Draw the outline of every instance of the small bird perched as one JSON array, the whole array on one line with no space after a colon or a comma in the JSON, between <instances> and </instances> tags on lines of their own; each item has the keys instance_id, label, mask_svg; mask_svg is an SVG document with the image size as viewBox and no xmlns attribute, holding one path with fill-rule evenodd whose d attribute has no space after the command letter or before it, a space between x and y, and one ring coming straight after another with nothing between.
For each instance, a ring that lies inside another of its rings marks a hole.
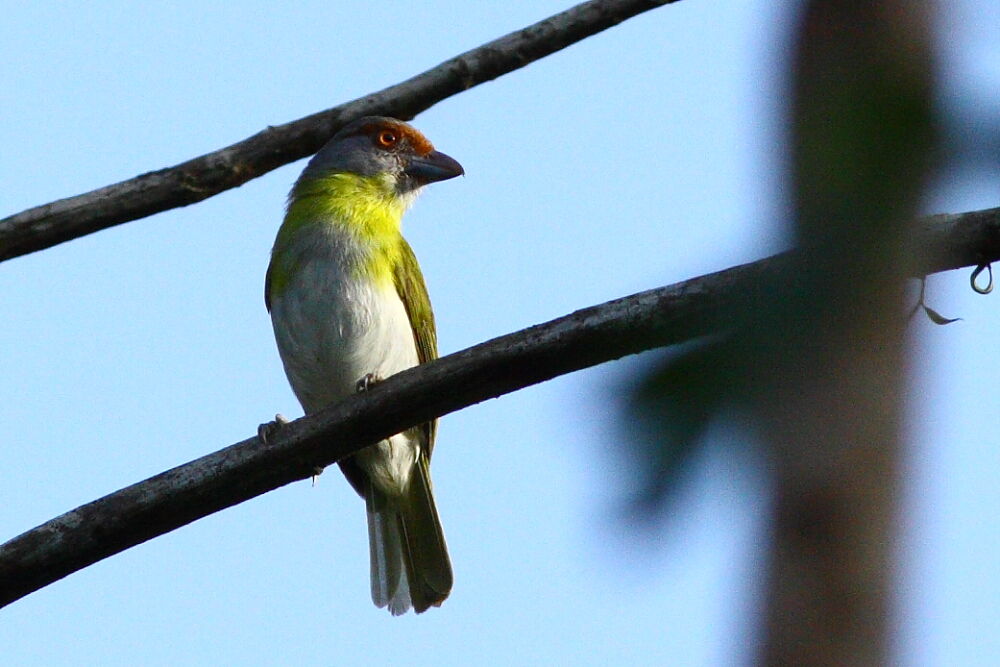
<instances>
[{"instance_id":1,"label":"small bird perched","mask_svg":"<svg viewBox=\"0 0 1000 667\"><path fill-rule=\"evenodd\" d=\"M460 163L439 151L414 127L390 117L363 117L345 126L312 158L290 192L285 218L277 234L265 283L265 299L287 378L307 415L390 375L437 357L436 329L425 283L412 249L401 234L401 217L424 185L464 174ZM398 616L413 607L418 614L442 603L450 593L454 577L433 496L429 468L437 421L423 424L370 446L338 463L350 483L366 501L371 559L371 592L374 603Z\"/></svg>"}]
</instances>

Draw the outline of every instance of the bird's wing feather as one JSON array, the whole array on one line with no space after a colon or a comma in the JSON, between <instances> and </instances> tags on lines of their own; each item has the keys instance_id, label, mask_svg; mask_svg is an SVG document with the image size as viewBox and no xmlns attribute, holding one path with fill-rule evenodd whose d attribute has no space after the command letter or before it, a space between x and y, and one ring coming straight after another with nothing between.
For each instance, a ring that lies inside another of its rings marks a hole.
<instances>
[{"instance_id":1,"label":"bird's wing feather","mask_svg":"<svg viewBox=\"0 0 1000 667\"><path fill-rule=\"evenodd\" d=\"M405 307L412 328L420 364L437 358L437 338L433 314L427 289L418 265L414 252L405 239L401 239L401 258L394 270L394 282L397 292ZM433 447L437 424L436 420L423 424L419 427L424 433L427 445L426 450L429 459Z\"/></svg>"}]
</instances>

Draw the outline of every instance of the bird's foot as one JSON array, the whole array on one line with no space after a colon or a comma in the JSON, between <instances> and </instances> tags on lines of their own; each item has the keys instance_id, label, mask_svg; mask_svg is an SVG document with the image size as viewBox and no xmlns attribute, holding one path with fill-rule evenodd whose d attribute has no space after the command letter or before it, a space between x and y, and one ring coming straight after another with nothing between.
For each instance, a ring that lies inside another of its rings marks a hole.
<instances>
[{"instance_id":1,"label":"bird's foot","mask_svg":"<svg viewBox=\"0 0 1000 667\"><path fill-rule=\"evenodd\" d=\"M356 382L356 391L359 393L363 393L369 390L377 384L382 381L383 378L374 373L368 373Z\"/></svg>"},{"instance_id":2,"label":"bird's foot","mask_svg":"<svg viewBox=\"0 0 1000 667\"><path fill-rule=\"evenodd\" d=\"M273 421L261 424L258 428L258 437L264 445L267 445L269 438L273 436L285 425L289 423L289 420L279 413L275 415L275 419ZM316 478L324 471L324 467L320 466L315 466L311 477L313 486L315 486Z\"/></svg>"},{"instance_id":3,"label":"bird's foot","mask_svg":"<svg viewBox=\"0 0 1000 667\"><path fill-rule=\"evenodd\" d=\"M290 421L280 414L275 414L275 420L265 423L259 425L257 433L259 438L264 445L267 445L269 438L275 434L285 425Z\"/></svg>"}]
</instances>

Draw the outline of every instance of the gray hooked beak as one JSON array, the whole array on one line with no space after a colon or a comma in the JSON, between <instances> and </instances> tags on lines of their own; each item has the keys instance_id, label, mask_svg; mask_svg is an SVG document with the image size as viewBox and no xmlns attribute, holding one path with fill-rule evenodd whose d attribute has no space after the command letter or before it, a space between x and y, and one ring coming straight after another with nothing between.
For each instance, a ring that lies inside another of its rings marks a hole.
<instances>
[{"instance_id":1,"label":"gray hooked beak","mask_svg":"<svg viewBox=\"0 0 1000 667\"><path fill-rule=\"evenodd\" d=\"M424 156L412 158L404 170L405 174L422 184L446 180L464 174L464 169L456 160L441 152L436 150Z\"/></svg>"}]
</instances>

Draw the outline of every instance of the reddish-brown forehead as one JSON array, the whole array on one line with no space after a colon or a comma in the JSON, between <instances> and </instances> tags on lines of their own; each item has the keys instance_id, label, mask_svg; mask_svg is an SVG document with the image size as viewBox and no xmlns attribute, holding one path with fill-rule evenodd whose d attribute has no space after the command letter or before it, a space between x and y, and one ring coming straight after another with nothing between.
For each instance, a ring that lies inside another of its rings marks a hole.
<instances>
[{"instance_id":1,"label":"reddish-brown forehead","mask_svg":"<svg viewBox=\"0 0 1000 667\"><path fill-rule=\"evenodd\" d=\"M403 123L395 122L380 122L365 124L360 128L362 132L370 136L374 136L378 132L384 130L390 130L398 133L400 137L406 139L415 152L419 155L426 155L434 150L432 143L421 133L410 126Z\"/></svg>"}]
</instances>

